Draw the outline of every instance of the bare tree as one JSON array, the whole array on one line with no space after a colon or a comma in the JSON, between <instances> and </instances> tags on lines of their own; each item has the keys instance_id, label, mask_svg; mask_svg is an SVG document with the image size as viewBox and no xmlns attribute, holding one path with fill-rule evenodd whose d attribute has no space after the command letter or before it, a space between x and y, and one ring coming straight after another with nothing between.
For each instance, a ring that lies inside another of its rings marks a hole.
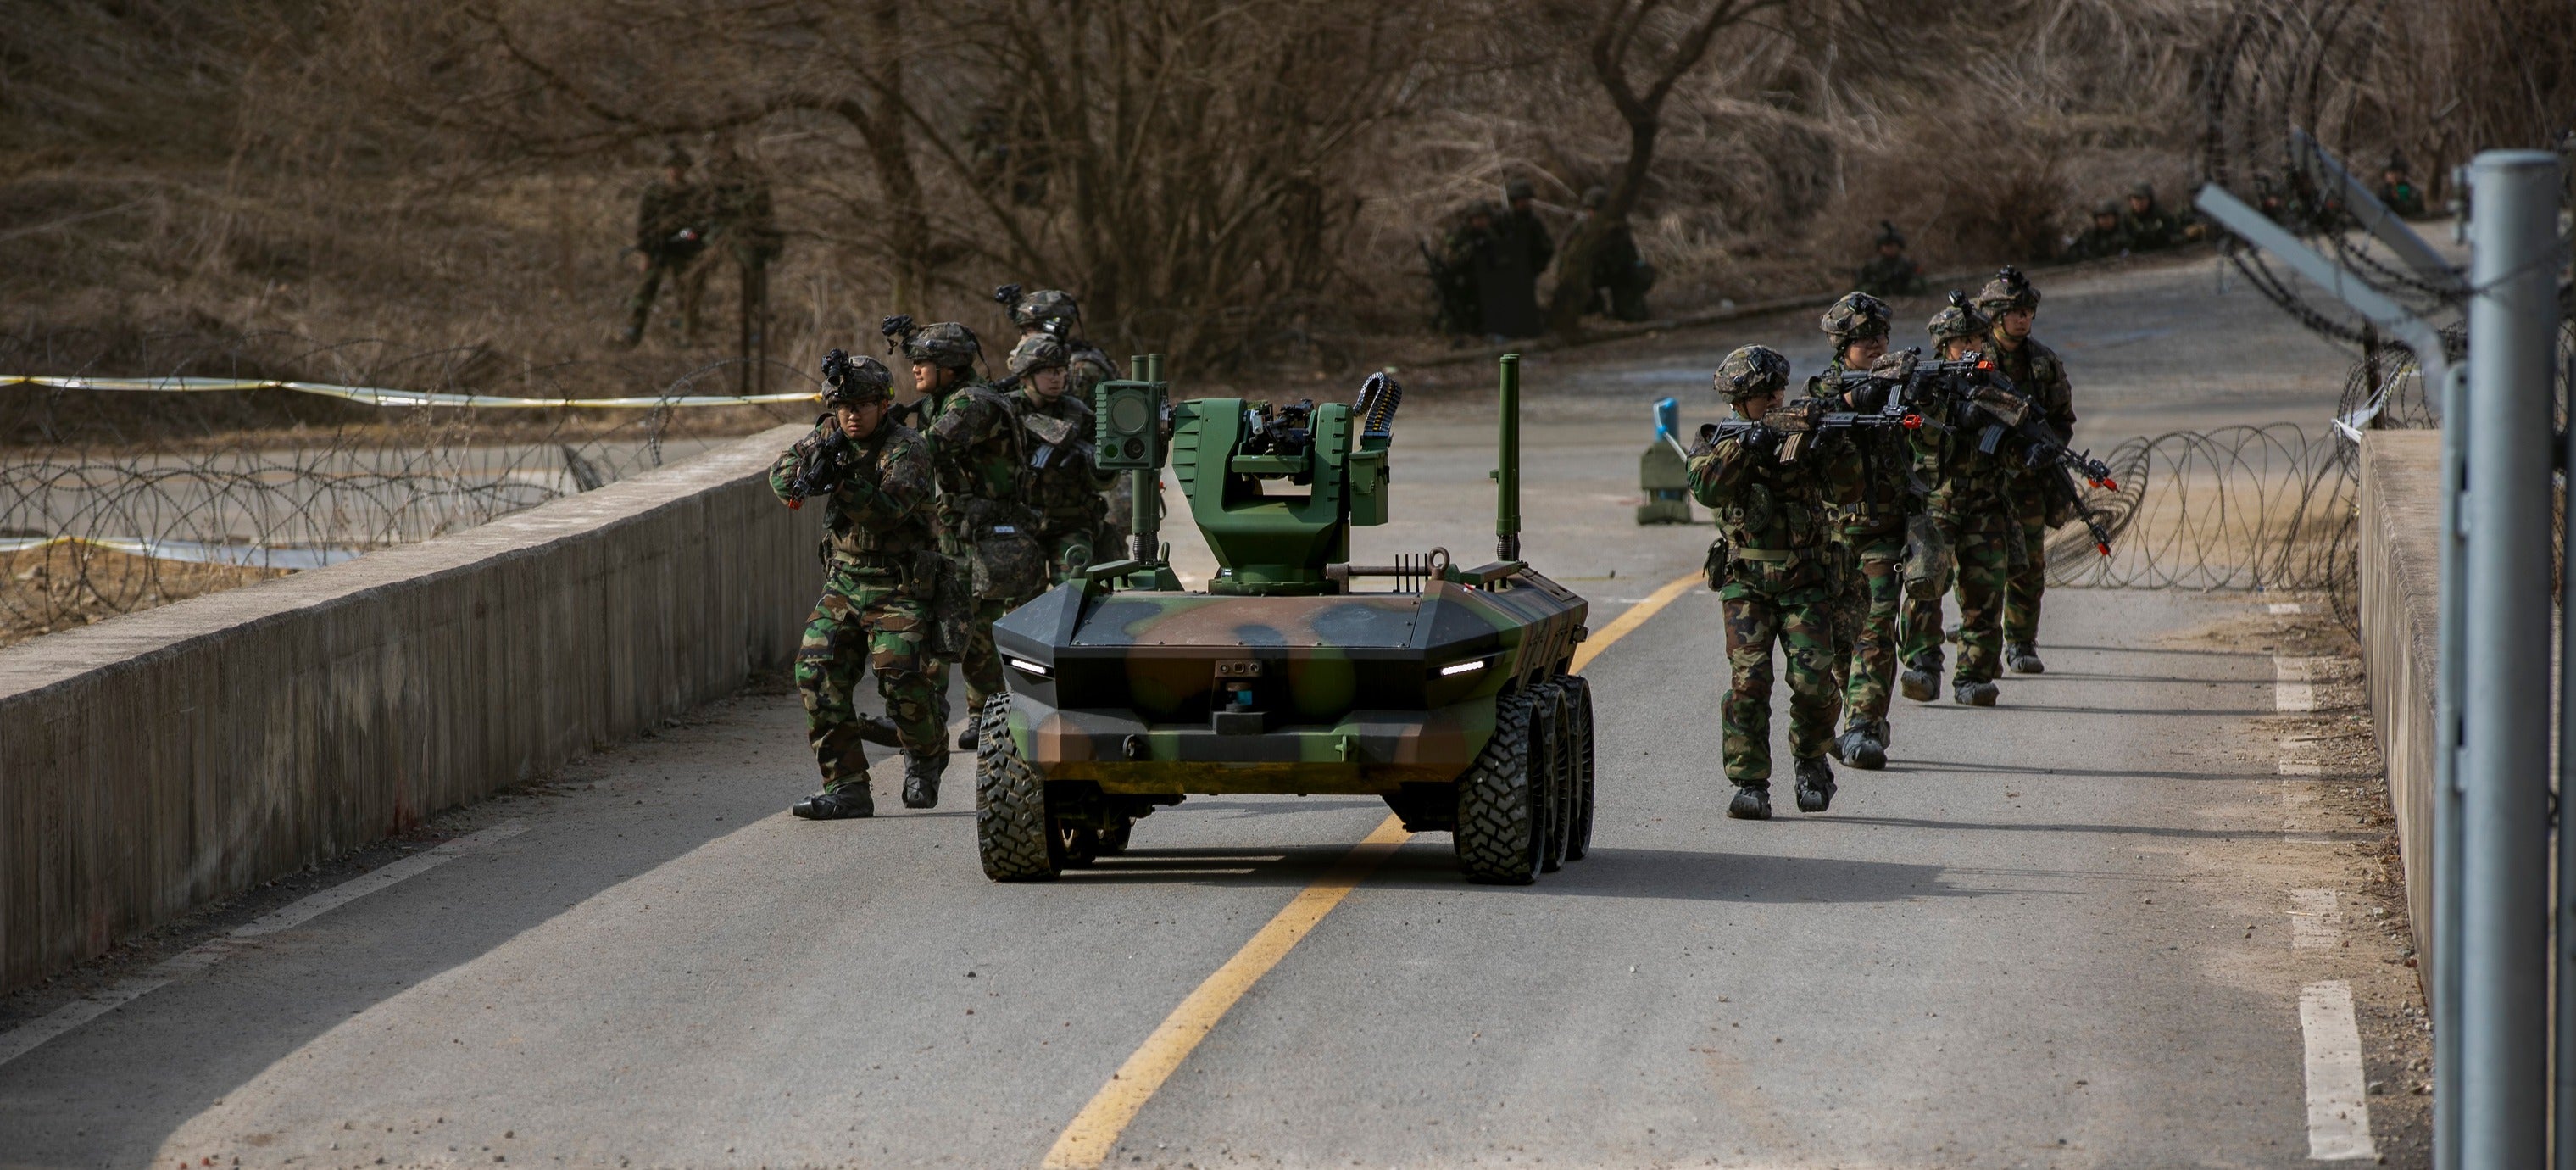
<instances>
[{"instance_id":1,"label":"bare tree","mask_svg":"<svg viewBox=\"0 0 2576 1170\"><path fill-rule=\"evenodd\" d=\"M1662 0L1614 0L1594 20L1588 54L1591 72L1628 128L1628 153L1610 181L1607 202L1569 238L1557 258L1559 276L1549 307L1549 326L1561 334L1578 334L1582 315L1591 297L1589 276L1597 246L1610 227L1627 219L1644 189L1652 166L1663 109L1675 86L1701 65L1720 31L1744 23L1763 10L1779 7L1783 0L1714 0L1693 12Z\"/></svg>"}]
</instances>

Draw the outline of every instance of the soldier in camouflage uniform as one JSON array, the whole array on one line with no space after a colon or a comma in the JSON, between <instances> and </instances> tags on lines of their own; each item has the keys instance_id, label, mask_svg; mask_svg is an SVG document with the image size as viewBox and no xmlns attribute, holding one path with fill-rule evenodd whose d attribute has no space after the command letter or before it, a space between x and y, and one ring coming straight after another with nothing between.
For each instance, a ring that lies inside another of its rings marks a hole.
<instances>
[{"instance_id":1,"label":"soldier in camouflage uniform","mask_svg":"<svg viewBox=\"0 0 2576 1170\"><path fill-rule=\"evenodd\" d=\"M662 283L667 279L673 284L681 315L682 345L694 347L699 324L699 309L708 275L706 267L697 263L712 233L714 207L708 191L687 178L694 159L675 143L665 159L663 178L648 185L640 199L635 250L646 261L645 276L629 300L629 324L619 340L628 347L639 344Z\"/></svg>"},{"instance_id":2,"label":"soldier in camouflage uniform","mask_svg":"<svg viewBox=\"0 0 2576 1170\"><path fill-rule=\"evenodd\" d=\"M1859 268L1855 283L1858 290L1880 298L1919 294L1925 290L1925 281L1919 265L1904 254L1906 240L1890 221L1883 220L1875 243L1876 255Z\"/></svg>"},{"instance_id":3,"label":"soldier in camouflage uniform","mask_svg":"<svg viewBox=\"0 0 2576 1170\"><path fill-rule=\"evenodd\" d=\"M2200 226L2189 217L2168 212L2158 203L2152 184L2142 181L2132 185L2121 224L2135 251L2148 251L2174 247L2200 236Z\"/></svg>"},{"instance_id":4,"label":"soldier in camouflage uniform","mask_svg":"<svg viewBox=\"0 0 2576 1170\"><path fill-rule=\"evenodd\" d=\"M1871 770L1883 767L1891 733L1885 719L1898 662L1896 623L1900 606L1900 566L1906 550L1906 519L1915 509L1908 438L1892 430L1854 431L1850 437L1863 465L1862 492L1858 501L1839 511L1831 541L1835 549L1834 676L1844 696L1846 729L1829 750L1845 763ZM1832 340L1835 356L1822 373L1807 382L1807 396L1831 399L1831 410L1869 412L1883 407L1889 387L1877 382L1845 391L1840 378L1847 371L1868 371L1887 351L1892 315L1887 303L1868 293L1852 292L1840 299L1824 313L1820 326Z\"/></svg>"},{"instance_id":5,"label":"soldier in camouflage uniform","mask_svg":"<svg viewBox=\"0 0 2576 1170\"><path fill-rule=\"evenodd\" d=\"M1789 437L1768 424L1743 434L1714 436L1695 452L1688 467L1691 491L1714 514L1720 537L1711 559L1725 575L1721 590L1731 682L1721 706L1724 770L1738 789L1727 815L1742 819L1768 819L1771 764L1769 733L1774 641L1782 648L1789 687L1789 735L1801 811L1824 812L1836 788L1825 756L1840 699L1831 676L1830 547L1827 542L1833 508L1859 498L1859 462L1853 446L1828 432ZM1759 421L1780 411L1790 371L1786 359L1766 347L1748 346L1730 353L1714 376L1715 387L1744 419Z\"/></svg>"},{"instance_id":6,"label":"soldier in camouflage uniform","mask_svg":"<svg viewBox=\"0 0 2576 1170\"><path fill-rule=\"evenodd\" d=\"M1102 492L1114 475L1097 471L1091 454L1094 429L1092 406L1068 392L1070 356L1064 343L1049 332L1037 332L1024 337L1009 357L1009 371L1020 382L1012 396L1027 434L1031 480L1029 500L1040 516L1039 543L1049 559L1051 581L1059 584L1077 575L1096 559L1107 509Z\"/></svg>"},{"instance_id":7,"label":"soldier in camouflage uniform","mask_svg":"<svg viewBox=\"0 0 2576 1170\"><path fill-rule=\"evenodd\" d=\"M924 658L928 588L940 571L930 512L932 476L921 437L888 418L890 373L872 357L850 360L838 349L826 358L825 403L833 411L774 464L769 486L793 509L814 495L823 501L828 535L820 551L827 570L825 589L807 624L794 670L824 788L790 810L801 818L823 820L873 816L874 809L854 692L869 666L876 668L878 689L906 754L906 807L931 807L948 755Z\"/></svg>"},{"instance_id":8,"label":"soldier in camouflage uniform","mask_svg":"<svg viewBox=\"0 0 2576 1170\"><path fill-rule=\"evenodd\" d=\"M1089 407L1095 400L1094 390L1101 382L1122 377L1117 364L1104 350L1083 337L1079 306L1070 294L1060 290L1044 290L1010 298L1009 314L1024 339L1044 332L1062 341L1067 355L1066 397ZM1109 478L1104 508L1106 520L1097 539L1124 556L1132 519L1133 495L1131 476L1115 475Z\"/></svg>"},{"instance_id":9,"label":"soldier in camouflage uniform","mask_svg":"<svg viewBox=\"0 0 2576 1170\"><path fill-rule=\"evenodd\" d=\"M2067 252L2067 258L2074 260L2100 259L2124 255L2132 250L2132 241L2124 225L2119 200L2105 199L2095 207L2090 227L2074 239Z\"/></svg>"},{"instance_id":10,"label":"soldier in camouflage uniform","mask_svg":"<svg viewBox=\"0 0 2576 1170\"><path fill-rule=\"evenodd\" d=\"M1001 616L1043 591L1047 582L1046 560L1038 542L1039 518L1027 507L1031 448L1013 397L971 377L971 366L934 365L946 397L928 433L931 462L940 490L937 507L943 550L956 558L971 580L972 607L959 664L964 674L969 718L956 743L962 750L975 748L982 705L1005 686L991 627ZM914 344L935 332L963 334L968 361L980 348L964 326L946 323L925 328ZM917 369L946 359L924 351L912 353Z\"/></svg>"},{"instance_id":11,"label":"soldier in camouflage uniform","mask_svg":"<svg viewBox=\"0 0 2576 1170\"><path fill-rule=\"evenodd\" d=\"M2001 639L2000 612L2014 527L2009 492L2015 465L2007 456L1979 453L1973 435L1925 429L1912 434L1917 478L1929 486L1920 514L1910 522L1900 635L1905 666L1899 686L1907 698L1924 703L1937 698L1943 666L1942 600L1955 584L1962 616L1960 658L1952 697L1962 705L1991 706L1996 702ZM1991 322L1971 308L1950 307L1933 317L1927 328L1938 360L1958 360L1986 346Z\"/></svg>"},{"instance_id":12,"label":"soldier in camouflage uniform","mask_svg":"<svg viewBox=\"0 0 2576 1170\"><path fill-rule=\"evenodd\" d=\"M2076 420L2069 383L2061 358L2030 335L2040 296L2024 275L2008 265L1981 289L1975 306L1992 321L1985 351L2021 395L2029 400L2061 443L2070 440ZM2052 504L2042 475L2017 468L2010 491L2015 538L2010 545L2010 572L2006 583L2003 628L2005 662L2014 673L2037 674L2046 670L2035 649L2045 588L2047 535L2051 527Z\"/></svg>"},{"instance_id":13,"label":"soldier in camouflage uniform","mask_svg":"<svg viewBox=\"0 0 2576 1170\"><path fill-rule=\"evenodd\" d=\"M2383 205L2400 218L2412 220L2424 218L2427 214L2427 204L2422 189L2410 181L2408 163L2401 154L2391 153L2383 169L2383 181L2376 194Z\"/></svg>"}]
</instances>

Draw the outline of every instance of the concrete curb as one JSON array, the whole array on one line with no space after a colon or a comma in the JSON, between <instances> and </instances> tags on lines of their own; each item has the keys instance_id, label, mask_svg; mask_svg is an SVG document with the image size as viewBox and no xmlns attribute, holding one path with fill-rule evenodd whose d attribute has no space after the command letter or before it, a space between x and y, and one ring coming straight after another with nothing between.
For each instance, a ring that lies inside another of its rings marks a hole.
<instances>
[{"instance_id":1,"label":"concrete curb","mask_svg":"<svg viewBox=\"0 0 2576 1170\"><path fill-rule=\"evenodd\" d=\"M2419 982L2429 988L2432 977L2432 829L2436 741L2434 721L2437 654L2440 475L2438 431L2366 431L2361 442L2359 589L2364 664L2375 733L2387 768L2391 803L2396 817Z\"/></svg>"},{"instance_id":2,"label":"concrete curb","mask_svg":"<svg viewBox=\"0 0 2576 1170\"><path fill-rule=\"evenodd\" d=\"M769 464L805 427L799 423L718 448L678 465L519 513L449 537L43 637L0 651L0 989L20 987L102 953L120 939L210 901L394 833L737 689L755 672L786 668L815 593L816 514L783 509L764 483Z\"/></svg>"}]
</instances>

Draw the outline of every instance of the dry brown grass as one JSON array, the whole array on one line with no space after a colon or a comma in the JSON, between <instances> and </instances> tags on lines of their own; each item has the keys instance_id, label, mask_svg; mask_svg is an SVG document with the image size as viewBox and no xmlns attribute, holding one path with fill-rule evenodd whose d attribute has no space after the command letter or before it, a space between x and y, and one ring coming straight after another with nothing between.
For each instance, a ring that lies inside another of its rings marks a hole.
<instances>
[{"instance_id":1,"label":"dry brown grass","mask_svg":"<svg viewBox=\"0 0 2576 1170\"><path fill-rule=\"evenodd\" d=\"M503 368L605 358L634 274L620 263L636 194L665 139L731 131L776 178L790 249L773 277L774 351L802 366L824 345L866 343L878 315L900 308L1002 331L984 291L1005 280L1064 285L1091 298L1093 331L1117 348L1188 349L1197 368L1334 369L1419 338L1429 292L1413 248L1464 201L1526 176L1555 224L1624 156L1625 131L1557 27L1581 9L1546 0L1398 6L1327 0L1248 6L1205 0L1124 5L1069 33L1058 5L1016 3L723 6L699 0L440 6L258 2L213 8L145 2L109 8L47 5L16 15L0 53L0 329L27 337L89 336L78 359L139 360L146 335L383 337L409 347L479 346ZM2084 203L2145 177L2179 200L2207 142L2194 69L2220 49L2348 13L2310 107L2328 141L2361 160L2398 145L2427 173L2476 146L2547 142L2576 104L2576 12L2552 0L2393 6L2354 0L1991 0L1907 5L1809 4L1726 34L1665 107L1655 170L1634 219L1663 304L1689 307L1841 283L1881 218L1896 219L1934 270L2031 260L2050 249ZM1028 204L976 163L969 134L990 113L1023 155L1055 158ZM645 351L682 361L685 355L658 329ZM730 277L716 276L709 306L727 305Z\"/></svg>"}]
</instances>

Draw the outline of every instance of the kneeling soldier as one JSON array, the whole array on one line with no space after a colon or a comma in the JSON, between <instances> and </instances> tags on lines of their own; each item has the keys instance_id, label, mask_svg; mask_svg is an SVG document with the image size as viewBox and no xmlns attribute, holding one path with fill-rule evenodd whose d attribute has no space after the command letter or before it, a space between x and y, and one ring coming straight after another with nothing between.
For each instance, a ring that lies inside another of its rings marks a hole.
<instances>
[{"instance_id":1,"label":"kneeling soldier","mask_svg":"<svg viewBox=\"0 0 2576 1170\"><path fill-rule=\"evenodd\" d=\"M824 501L827 537L820 551L827 570L825 589L807 624L794 670L824 788L790 810L801 818L823 820L874 815L859 717L851 707L855 689L869 665L906 755L904 803L913 808L933 807L948 755L923 655L930 594L943 567L936 550L931 509L934 482L923 442L915 432L889 419L891 375L880 362L835 350L824 359L824 403L833 411L777 461L769 477L772 490L792 508L814 497Z\"/></svg>"},{"instance_id":2,"label":"kneeling soldier","mask_svg":"<svg viewBox=\"0 0 2576 1170\"><path fill-rule=\"evenodd\" d=\"M1762 425L1709 434L1688 464L1692 492L1717 522L1722 585L1731 686L1721 704L1724 768L1738 788L1727 815L1744 819L1768 819L1770 702L1773 642L1782 646L1790 691L1788 730L1801 812L1824 812L1836 788L1826 759L1840 697L1832 677L1832 606L1829 533L1837 507L1860 496L1860 461L1846 434L1817 432L1798 425L1807 417L1781 406L1790 373L1787 359L1765 346L1748 346L1732 352L1713 378L1739 417Z\"/></svg>"}]
</instances>

